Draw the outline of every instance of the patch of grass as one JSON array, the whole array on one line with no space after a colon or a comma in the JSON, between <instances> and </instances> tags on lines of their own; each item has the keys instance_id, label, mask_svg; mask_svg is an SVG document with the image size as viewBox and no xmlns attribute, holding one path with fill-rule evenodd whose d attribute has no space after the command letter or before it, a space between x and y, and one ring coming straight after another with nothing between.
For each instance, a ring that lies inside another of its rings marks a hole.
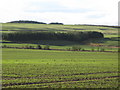
<instances>
[{"instance_id":1,"label":"patch of grass","mask_svg":"<svg viewBox=\"0 0 120 90\"><path fill-rule=\"evenodd\" d=\"M104 43L107 45L112 46L119 46L118 43L118 41L108 41Z\"/></svg>"}]
</instances>

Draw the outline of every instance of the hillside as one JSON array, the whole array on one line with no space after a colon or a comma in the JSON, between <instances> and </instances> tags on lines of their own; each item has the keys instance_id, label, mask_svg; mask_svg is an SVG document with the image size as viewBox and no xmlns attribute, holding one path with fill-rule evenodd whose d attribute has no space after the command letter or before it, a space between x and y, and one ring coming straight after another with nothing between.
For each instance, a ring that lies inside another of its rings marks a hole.
<instances>
[{"instance_id":1,"label":"hillside","mask_svg":"<svg viewBox=\"0 0 120 90\"><path fill-rule=\"evenodd\" d=\"M19 23L3 23L2 26L2 31L0 31L0 32L5 33L10 33L20 31L32 31L39 32L43 31L50 32L61 32L59 33L63 32L65 33L69 32L73 32L73 31L77 33L78 32L94 31L103 33L104 35L104 39L98 39L86 40L84 43L84 45L95 46L114 47L118 47L118 43L119 39L118 34L118 27L108 26L92 25L61 25L39 24L29 24L25 23L27 24ZM44 45L64 46L68 45L66 46L77 45L81 45L81 43L76 42L72 41L58 40L41 40L36 42L39 42L39 44ZM37 43L32 41L31 44ZM3 40L4 44L5 44L6 41Z\"/></svg>"}]
</instances>

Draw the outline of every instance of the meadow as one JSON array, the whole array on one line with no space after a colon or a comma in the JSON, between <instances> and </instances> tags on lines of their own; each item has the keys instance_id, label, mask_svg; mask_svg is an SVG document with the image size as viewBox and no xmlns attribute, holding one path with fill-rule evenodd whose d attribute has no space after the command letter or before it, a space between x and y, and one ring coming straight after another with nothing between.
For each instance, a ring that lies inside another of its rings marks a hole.
<instances>
[{"instance_id":1,"label":"meadow","mask_svg":"<svg viewBox=\"0 0 120 90\"><path fill-rule=\"evenodd\" d=\"M3 79L2 84L3 82L3 88L114 88L118 87L118 53L106 52L89 52L69 51L59 51L43 50L39 50L19 49L3 49L3 61L2 59L3 67Z\"/></svg>"},{"instance_id":2,"label":"meadow","mask_svg":"<svg viewBox=\"0 0 120 90\"><path fill-rule=\"evenodd\" d=\"M100 32L104 34L104 38L102 39L98 39L86 40L84 43L64 40L42 40L26 42L16 42L4 40L1 40L0 42L4 48L2 48L2 79L3 88L109 88L113 89L118 87L119 85L118 81L119 77L118 62L118 50L119 46L118 41L119 41L118 28L112 27L95 26L83 25L58 25L36 24L25 24L7 23L3 23L2 26L2 31L0 31L0 33L12 33L20 31L32 31L39 32L43 31L56 32L76 32L95 31ZM38 44L42 46L43 47L47 45L49 45L51 50L29 49L17 49L13 47L20 47L32 46L36 48ZM85 50L86 51L73 51L67 50L72 48L74 46L78 46ZM99 47L99 49L104 49L105 51L99 52L101 51L97 51ZM7 47L11 47L13 48L6 48L7 45ZM105 52L107 51L111 51L109 52ZM58 50L53 50L56 49Z\"/></svg>"}]
</instances>

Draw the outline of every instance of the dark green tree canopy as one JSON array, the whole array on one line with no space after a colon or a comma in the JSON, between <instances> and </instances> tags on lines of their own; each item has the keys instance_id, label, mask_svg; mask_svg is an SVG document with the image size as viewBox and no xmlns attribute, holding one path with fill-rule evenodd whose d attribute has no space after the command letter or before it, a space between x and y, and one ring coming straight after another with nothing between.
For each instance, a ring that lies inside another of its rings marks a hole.
<instances>
[{"instance_id":1,"label":"dark green tree canopy","mask_svg":"<svg viewBox=\"0 0 120 90\"><path fill-rule=\"evenodd\" d=\"M7 23L26 23L39 24L47 24L43 22L32 21L26 20L19 20L17 21L12 21Z\"/></svg>"},{"instance_id":2,"label":"dark green tree canopy","mask_svg":"<svg viewBox=\"0 0 120 90\"><path fill-rule=\"evenodd\" d=\"M100 32L93 31L91 32L65 32L67 33L63 32L64 33L56 32L30 32L28 31L24 32L20 31L22 32L8 33L3 33L2 37L3 39L3 40L18 41L24 41L39 40L61 40L72 41L81 42L86 40L95 39L104 38L104 35Z\"/></svg>"},{"instance_id":3,"label":"dark green tree canopy","mask_svg":"<svg viewBox=\"0 0 120 90\"><path fill-rule=\"evenodd\" d=\"M48 23L51 24L62 25L63 25L63 23L55 22L50 22L52 23Z\"/></svg>"}]
</instances>

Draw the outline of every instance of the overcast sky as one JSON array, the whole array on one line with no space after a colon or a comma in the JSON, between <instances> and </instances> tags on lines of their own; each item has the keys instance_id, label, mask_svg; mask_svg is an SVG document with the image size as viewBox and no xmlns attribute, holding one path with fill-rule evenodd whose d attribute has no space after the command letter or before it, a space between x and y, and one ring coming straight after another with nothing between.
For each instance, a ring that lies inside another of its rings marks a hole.
<instances>
[{"instance_id":1,"label":"overcast sky","mask_svg":"<svg viewBox=\"0 0 120 90\"><path fill-rule=\"evenodd\" d=\"M118 23L118 1L120 0L1 0L0 3L0 11L1 9L0 16L0 22L7 22L17 20L34 20L36 21L49 23L52 22L60 22L66 24L93 24L110 25L117 25Z\"/></svg>"}]
</instances>

